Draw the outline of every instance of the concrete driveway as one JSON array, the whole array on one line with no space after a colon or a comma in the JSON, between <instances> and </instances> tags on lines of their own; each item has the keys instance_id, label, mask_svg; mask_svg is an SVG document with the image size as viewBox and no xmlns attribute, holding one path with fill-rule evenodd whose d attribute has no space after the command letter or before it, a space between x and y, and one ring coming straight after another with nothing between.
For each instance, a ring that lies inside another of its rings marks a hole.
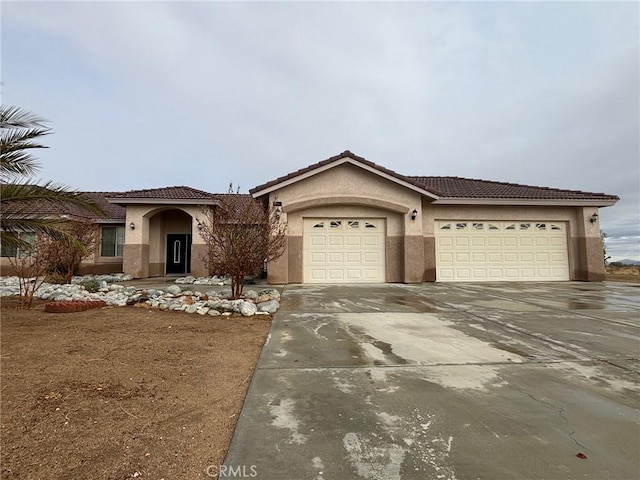
<instances>
[{"instance_id":1,"label":"concrete driveway","mask_svg":"<svg viewBox=\"0 0 640 480\"><path fill-rule=\"evenodd\" d=\"M431 479L635 479L640 478L640 287L628 284L571 283L515 283L331 286L285 286L282 307L274 319L271 335L258 364L222 473L221 478L253 478L274 480Z\"/></svg>"}]
</instances>

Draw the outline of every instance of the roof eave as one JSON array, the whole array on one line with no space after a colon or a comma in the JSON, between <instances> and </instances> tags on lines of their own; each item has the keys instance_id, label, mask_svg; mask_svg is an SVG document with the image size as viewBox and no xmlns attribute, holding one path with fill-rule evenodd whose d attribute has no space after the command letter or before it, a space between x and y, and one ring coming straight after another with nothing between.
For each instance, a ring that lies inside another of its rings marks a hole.
<instances>
[{"instance_id":1,"label":"roof eave","mask_svg":"<svg viewBox=\"0 0 640 480\"><path fill-rule=\"evenodd\" d=\"M429 197L435 200L440 198L424 188L398 178L394 176L370 166L348 156L344 156L330 163L318 167L314 169L291 178L286 179L281 182L259 190L251 189L250 193L254 198L258 198L267 194L303 180L343 164L350 164L363 169L418 193Z\"/></svg>"},{"instance_id":2,"label":"roof eave","mask_svg":"<svg viewBox=\"0 0 640 480\"><path fill-rule=\"evenodd\" d=\"M141 204L164 205L210 205L217 206L221 204L218 200L210 199L174 199L152 198L107 198L107 202L118 205Z\"/></svg>"},{"instance_id":3,"label":"roof eave","mask_svg":"<svg viewBox=\"0 0 640 480\"><path fill-rule=\"evenodd\" d=\"M602 207L613 206L619 199L532 199L510 198L469 198L461 197L459 198L441 198L432 202L432 204L447 205L481 205L530 206L595 206Z\"/></svg>"}]
</instances>

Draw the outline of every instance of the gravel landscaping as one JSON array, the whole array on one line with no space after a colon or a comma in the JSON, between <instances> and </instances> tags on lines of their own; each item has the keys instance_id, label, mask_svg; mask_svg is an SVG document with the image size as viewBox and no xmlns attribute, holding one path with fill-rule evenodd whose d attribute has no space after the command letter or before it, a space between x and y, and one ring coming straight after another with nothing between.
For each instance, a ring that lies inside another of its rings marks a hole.
<instances>
[{"instance_id":1,"label":"gravel landscaping","mask_svg":"<svg viewBox=\"0 0 640 480\"><path fill-rule=\"evenodd\" d=\"M140 288L130 285L122 285L121 282L132 281L132 276L121 274L114 275L91 275L74 277L71 284L54 284L44 283L35 294L36 299L55 302L82 301L104 301L107 305L121 307L130 306L167 311L181 311L187 313L213 316L239 314L245 316L268 315L276 312L279 308L280 292L274 288L262 288L255 290L245 287L242 299L231 299L231 289L201 291L188 290L188 285L208 285L223 286L228 284L228 280L217 277L183 277L176 279L176 283L167 287L155 289L149 288ZM0 296L11 296L19 294L18 277L0 277Z\"/></svg>"}]
</instances>

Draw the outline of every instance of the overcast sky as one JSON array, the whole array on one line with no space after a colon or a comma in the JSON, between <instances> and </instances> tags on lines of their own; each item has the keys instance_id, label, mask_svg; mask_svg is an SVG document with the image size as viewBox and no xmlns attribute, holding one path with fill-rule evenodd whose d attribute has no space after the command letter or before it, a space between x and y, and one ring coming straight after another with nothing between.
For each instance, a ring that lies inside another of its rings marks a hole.
<instances>
[{"instance_id":1,"label":"overcast sky","mask_svg":"<svg viewBox=\"0 0 640 480\"><path fill-rule=\"evenodd\" d=\"M17 105L47 118L56 133L45 140L50 149L41 152L42 176L82 190L107 191L186 185L212 192L224 192L231 181L244 190L347 150L405 175L449 175L609 193L622 197L618 205L601 210L601 228L610 236L606 246L613 259L640 258L640 5L636 2L491 3L407 2L401 3L209 2L2 2L2 103Z\"/></svg>"}]
</instances>

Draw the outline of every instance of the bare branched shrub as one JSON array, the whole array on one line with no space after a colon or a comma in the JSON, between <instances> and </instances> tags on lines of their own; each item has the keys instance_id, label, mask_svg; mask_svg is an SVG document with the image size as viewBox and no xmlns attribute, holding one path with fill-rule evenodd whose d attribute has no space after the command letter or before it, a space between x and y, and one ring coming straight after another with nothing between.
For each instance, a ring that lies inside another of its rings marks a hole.
<instances>
[{"instance_id":1,"label":"bare branched shrub","mask_svg":"<svg viewBox=\"0 0 640 480\"><path fill-rule=\"evenodd\" d=\"M45 247L45 243L36 239L30 246L26 246L16 249L15 254L7 258L19 280L20 298L20 308L27 309L32 308L34 295L37 290L44 282L50 267L50 249ZM32 242L25 242L21 245L28 245Z\"/></svg>"},{"instance_id":2,"label":"bare branched shrub","mask_svg":"<svg viewBox=\"0 0 640 480\"><path fill-rule=\"evenodd\" d=\"M234 193L231 186L228 194L218 196L220 206L204 208L201 233L208 248L203 259L211 275L226 275L231 278L232 294L234 298L239 298L242 293L245 276L260 274L266 261L277 259L284 253L286 242L286 228L275 211L269 209L248 195Z\"/></svg>"},{"instance_id":3,"label":"bare branched shrub","mask_svg":"<svg viewBox=\"0 0 640 480\"><path fill-rule=\"evenodd\" d=\"M50 263L48 273L56 277L60 283L70 283L74 274L76 274L82 260L94 254L96 248L99 235L99 226L92 221L84 220L70 220L63 227L65 232L78 241L74 243L67 242L63 239L56 239L48 237L43 237L41 241L43 242L42 248L47 250L44 254Z\"/></svg>"}]
</instances>

